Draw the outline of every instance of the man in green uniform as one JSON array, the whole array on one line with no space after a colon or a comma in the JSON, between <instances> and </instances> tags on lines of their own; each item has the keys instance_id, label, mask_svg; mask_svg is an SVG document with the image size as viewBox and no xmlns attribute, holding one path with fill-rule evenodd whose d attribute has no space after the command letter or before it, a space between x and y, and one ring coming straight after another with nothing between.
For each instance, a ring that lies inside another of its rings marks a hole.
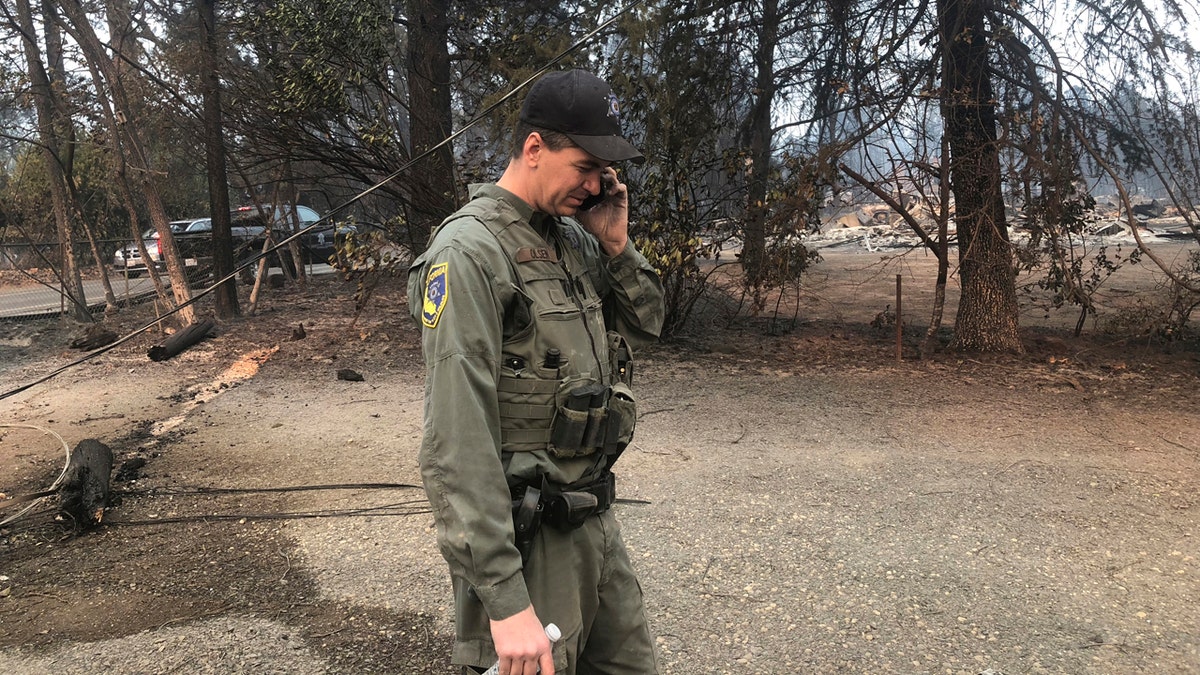
<instances>
[{"instance_id":1,"label":"man in green uniform","mask_svg":"<svg viewBox=\"0 0 1200 675\"><path fill-rule=\"evenodd\" d=\"M450 568L456 603L456 639L451 660L472 674L499 660L501 675L544 673L657 673L653 641L646 622L641 593L610 507L617 493L611 466L631 439L637 412L632 391L632 347L656 340L664 318L662 283L628 238L628 193L610 164L643 157L621 134L617 101L607 83L587 72L575 70L548 74L533 85L524 102L508 166L497 183L472 187L472 201L442 223L408 275L412 316L422 325L426 378L425 422L419 463L437 527L439 547ZM563 637L552 645L542 628L553 622ZM584 201L595 194L604 199L585 211Z\"/></svg>"}]
</instances>

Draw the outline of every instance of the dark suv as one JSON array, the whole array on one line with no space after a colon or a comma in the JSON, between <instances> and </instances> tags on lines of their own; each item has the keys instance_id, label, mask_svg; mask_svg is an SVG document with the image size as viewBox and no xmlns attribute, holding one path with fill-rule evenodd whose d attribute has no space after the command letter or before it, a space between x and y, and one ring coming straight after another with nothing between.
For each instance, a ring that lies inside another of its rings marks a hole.
<instances>
[{"instance_id":1,"label":"dark suv","mask_svg":"<svg viewBox=\"0 0 1200 675\"><path fill-rule=\"evenodd\" d=\"M258 228L260 232L266 229L266 216L271 218L271 238L273 242L280 242L297 231L308 227L321 220L316 211L306 206L297 206L294 215L289 207L277 207L273 209L268 205L260 206L247 206L237 209L231 214L235 231L240 227ZM325 221L300 237L299 242L304 262L324 263L335 254L337 244L344 235L353 230L353 226L336 226L332 221ZM263 241L259 236L256 241L250 244L249 249L255 251L261 250Z\"/></svg>"}]
</instances>

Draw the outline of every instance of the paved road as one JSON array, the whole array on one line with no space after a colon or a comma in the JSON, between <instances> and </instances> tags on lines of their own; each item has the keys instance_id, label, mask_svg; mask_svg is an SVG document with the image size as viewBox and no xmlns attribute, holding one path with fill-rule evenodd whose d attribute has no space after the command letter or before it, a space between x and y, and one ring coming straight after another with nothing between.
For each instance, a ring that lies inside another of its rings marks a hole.
<instances>
[{"instance_id":1,"label":"paved road","mask_svg":"<svg viewBox=\"0 0 1200 675\"><path fill-rule=\"evenodd\" d=\"M23 318L58 314L62 312L64 300L57 285L28 284L0 287L0 319ZM118 299L136 301L154 293L153 284L147 276L126 279L122 273L110 274L110 280L114 293ZM99 279L84 281L84 294L89 306L102 308L104 304L104 292L102 283ZM332 269L327 263L310 266L309 275L318 275L332 273ZM272 268L272 272L279 272L278 268Z\"/></svg>"},{"instance_id":2,"label":"paved road","mask_svg":"<svg viewBox=\"0 0 1200 675\"><path fill-rule=\"evenodd\" d=\"M64 300L57 284L53 285L31 285L9 286L0 288L0 319L59 314L63 310ZM113 275L110 279L114 292L119 299L136 299L154 292L153 286L149 278L136 278L126 280L122 275ZM99 279L83 281L84 293L89 305L104 305L104 292L102 283Z\"/></svg>"}]
</instances>

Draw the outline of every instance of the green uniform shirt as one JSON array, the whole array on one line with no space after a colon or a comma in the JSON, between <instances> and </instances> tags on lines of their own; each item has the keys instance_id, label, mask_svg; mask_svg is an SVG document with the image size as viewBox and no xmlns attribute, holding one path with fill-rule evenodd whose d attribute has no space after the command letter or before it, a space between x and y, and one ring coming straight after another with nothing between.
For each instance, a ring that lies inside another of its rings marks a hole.
<instances>
[{"instance_id":1,"label":"green uniform shirt","mask_svg":"<svg viewBox=\"0 0 1200 675\"><path fill-rule=\"evenodd\" d=\"M602 457L557 458L545 450L510 453L501 451L500 410L497 390L501 374L503 345L526 319L538 331L538 313L518 319L512 315L522 301L520 280L513 270L518 251L504 251L499 240L480 219L485 218L535 231L550 250L569 245L580 255L593 288L602 301L606 329L619 332L633 346L649 343L658 337L664 318L662 286L654 270L630 242L622 253L611 258L603 254L597 240L574 221L535 213L528 204L495 184L474 187L473 198L492 201L468 217L450 217L436 233L427 251L409 269L409 292L411 314L423 328L423 350L426 366L425 422L420 459L422 474L437 526L439 546L453 574L469 582L493 620L505 619L530 605L513 533L511 484L543 475L555 483L570 484L604 468Z\"/></svg>"}]
</instances>

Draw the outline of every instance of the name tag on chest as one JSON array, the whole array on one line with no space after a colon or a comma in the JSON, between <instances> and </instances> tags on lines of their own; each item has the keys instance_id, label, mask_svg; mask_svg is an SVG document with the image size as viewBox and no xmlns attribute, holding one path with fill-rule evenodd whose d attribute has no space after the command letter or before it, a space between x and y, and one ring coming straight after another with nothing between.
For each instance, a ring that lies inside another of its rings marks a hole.
<instances>
[{"instance_id":1,"label":"name tag on chest","mask_svg":"<svg viewBox=\"0 0 1200 675\"><path fill-rule=\"evenodd\" d=\"M552 248L545 248L523 247L516 251L515 260L518 263L537 262L558 262L558 258L555 252Z\"/></svg>"}]
</instances>

